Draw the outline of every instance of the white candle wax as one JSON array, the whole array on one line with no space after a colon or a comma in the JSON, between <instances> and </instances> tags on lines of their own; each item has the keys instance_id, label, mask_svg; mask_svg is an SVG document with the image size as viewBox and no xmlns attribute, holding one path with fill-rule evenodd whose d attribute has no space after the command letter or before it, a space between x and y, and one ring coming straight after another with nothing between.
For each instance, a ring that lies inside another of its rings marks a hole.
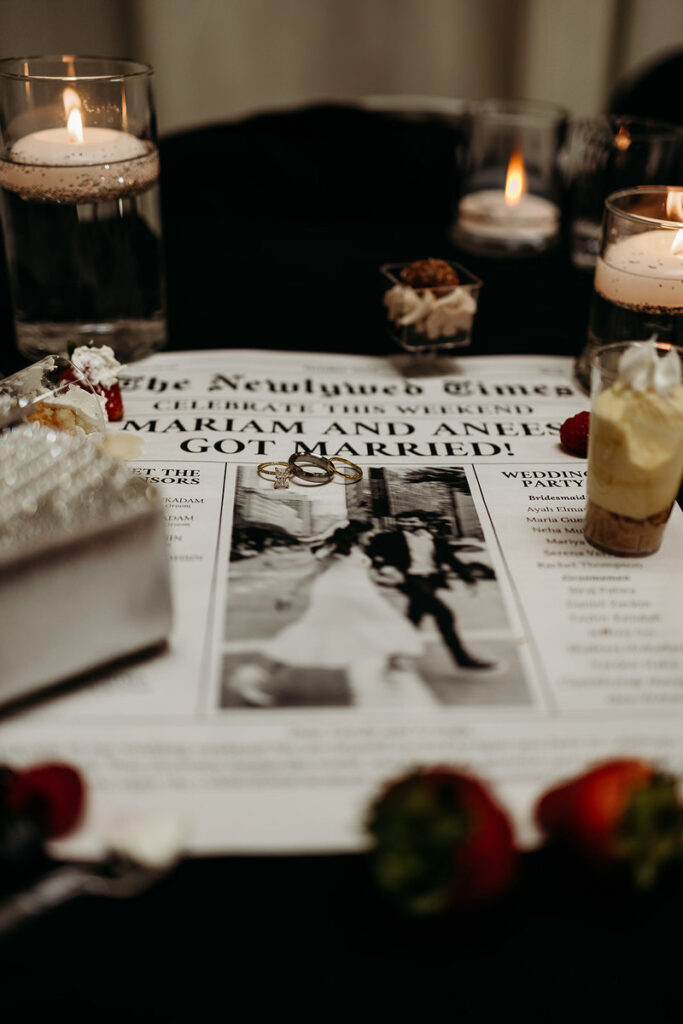
<instances>
[{"instance_id":1,"label":"white candle wax","mask_svg":"<svg viewBox=\"0 0 683 1024\"><path fill-rule=\"evenodd\" d=\"M72 141L66 127L44 129L24 136L11 147L8 160L0 161L0 184L28 199L76 202L116 199L139 192L153 184L158 178L158 154L156 147L126 132L92 126L84 126L82 143Z\"/></svg>"},{"instance_id":2,"label":"white candle wax","mask_svg":"<svg viewBox=\"0 0 683 1024\"><path fill-rule=\"evenodd\" d=\"M460 201L458 211L458 227L472 237L522 242L549 239L558 234L560 215L559 207L546 198L528 193L523 195L515 205L507 203L504 189L487 189L466 194Z\"/></svg>"},{"instance_id":3,"label":"white candle wax","mask_svg":"<svg viewBox=\"0 0 683 1024\"><path fill-rule=\"evenodd\" d=\"M667 309L683 309L683 254L672 252L672 244L676 235L676 229L657 229L621 238L606 247L604 254L597 259L594 287L604 298L618 305L632 308Z\"/></svg>"},{"instance_id":4,"label":"white candle wax","mask_svg":"<svg viewBox=\"0 0 683 1024\"><path fill-rule=\"evenodd\" d=\"M83 142L73 142L66 127L44 129L25 136L11 147L11 159L18 163L42 166L77 165L91 166L139 157L147 151L145 145L141 140L126 132L105 128L86 126L83 130Z\"/></svg>"}]
</instances>

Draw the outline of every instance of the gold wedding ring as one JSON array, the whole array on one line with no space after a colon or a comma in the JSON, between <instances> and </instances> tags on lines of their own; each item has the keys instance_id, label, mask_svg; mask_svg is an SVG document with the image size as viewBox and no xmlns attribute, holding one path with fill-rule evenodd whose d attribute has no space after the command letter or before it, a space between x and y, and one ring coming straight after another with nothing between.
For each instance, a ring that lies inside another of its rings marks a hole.
<instances>
[{"instance_id":1,"label":"gold wedding ring","mask_svg":"<svg viewBox=\"0 0 683 1024\"><path fill-rule=\"evenodd\" d=\"M261 478L274 481L274 488L288 488L291 480L308 486L318 486L330 482L336 474L347 483L356 482L362 478L363 472L361 467L347 459L337 456L328 458L309 453L295 452L289 458L287 462L281 461L263 462L257 466L257 473ZM351 472L346 472L337 468L335 462L341 463L350 468ZM304 466L315 467L314 471L304 468Z\"/></svg>"},{"instance_id":2,"label":"gold wedding ring","mask_svg":"<svg viewBox=\"0 0 683 1024\"><path fill-rule=\"evenodd\" d=\"M355 482L361 479L363 475L363 471L361 467L346 458L336 456L328 458L328 462L334 473L342 477L347 482ZM334 465L335 462L340 462L351 468L352 473L343 472Z\"/></svg>"}]
</instances>

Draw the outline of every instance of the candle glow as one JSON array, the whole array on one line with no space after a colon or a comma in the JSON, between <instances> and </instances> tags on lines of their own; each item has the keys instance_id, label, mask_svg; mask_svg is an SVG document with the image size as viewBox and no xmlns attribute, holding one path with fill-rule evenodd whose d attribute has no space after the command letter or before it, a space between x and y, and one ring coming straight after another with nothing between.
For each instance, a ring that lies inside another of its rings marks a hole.
<instances>
[{"instance_id":1,"label":"candle glow","mask_svg":"<svg viewBox=\"0 0 683 1024\"><path fill-rule=\"evenodd\" d=\"M666 214L668 218L679 222L683 221L683 193L679 191L668 190L666 200ZM674 236L671 247L671 253L677 255L683 253L683 227Z\"/></svg>"},{"instance_id":2,"label":"candle glow","mask_svg":"<svg viewBox=\"0 0 683 1024\"><path fill-rule=\"evenodd\" d=\"M617 149L621 151L625 151L631 146L631 138L627 128L623 125L621 125L614 140L614 143Z\"/></svg>"},{"instance_id":3,"label":"candle glow","mask_svg":"<svg viewBox=\"0 0 683 1024\"><path fill-rule=\"evenodd\" d=\"M81 113L81 102L80 98L75 90L67 87L64 91L63 96L63 101L66 118L66 125L68 138L69 142L76 144L82 144L84 140L83 127L83 121Z\"/></svg>"},{"instance_id":4,"label":"candle glow","mask_svg":"<svg viewBox=\"0 0 683 1024\"><path fill-rule=\"evenodd\" d=\"M521 152L515 150L512 154L508 166L505 187L505 201L508 206L517 206L526 192L527 184L527 180Z\"/></svg>"}]
</instances>

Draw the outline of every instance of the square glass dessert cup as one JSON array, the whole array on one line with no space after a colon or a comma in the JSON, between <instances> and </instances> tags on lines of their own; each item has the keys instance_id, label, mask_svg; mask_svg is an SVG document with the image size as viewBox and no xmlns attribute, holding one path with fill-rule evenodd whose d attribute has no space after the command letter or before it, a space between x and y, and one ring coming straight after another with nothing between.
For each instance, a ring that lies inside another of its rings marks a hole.
<instances>
[{"instance_id":1,"label":"square glass dessert cup","mask_svg":"<svg viewBox=\"0 0 683 1024\"><path fill-rule=\"evenodd\" d=\"M88 379L70 359L61 355L50 355L0 380L0 430L14 426L22 421L37 422L54 429L104 436L106 429L106 419L103 402Z\"/></svg>"},{"instance_id":2,"label":"square glass dessert cup","mask_svg":"<svg viewBox=\"0 0 683 1024\"><path fill-rule=\"evenodd\" d=\"M380 267L385 289L383 301L386 311L388 333L399 346L408 352L430 352L470 346L472 327L477 308L482 281L461 265L452 261L437 261L450 267L457 277L457 283L419 287L406 283L401 274L416 264L406 263L390 263Z\"/></svg>"},{"instance_id":3,"label":"square glass dessert cup","mask_svg":"<svg viewBox=\"0 0 683 1024\"><path fill-rule=\"evenodd\" d=\"M651 555L659 549L669 517L683 478L683 349L652 340L641 342L623 342L601 347L593 356L591 374L591 413L588 450L587 501L584 535L587 541L600 550L616 555L633 557Z\"/></svg>"}]
</instances>

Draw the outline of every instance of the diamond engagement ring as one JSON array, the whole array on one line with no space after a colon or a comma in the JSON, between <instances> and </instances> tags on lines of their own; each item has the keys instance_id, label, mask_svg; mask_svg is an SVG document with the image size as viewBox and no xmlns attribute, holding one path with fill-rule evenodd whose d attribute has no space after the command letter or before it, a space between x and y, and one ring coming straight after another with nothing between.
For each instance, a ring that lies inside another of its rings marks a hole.
<instances>
[{"instance_id":1,"label":"diamond engagement ring","mask_svg":"<svg viewBox=\"0 0 683 1024\"><path fill-rule=\"evenodd\" d=\"M293 474L288 462L265 462L258 465L257 470L258 475L265 479L274 481L274 488L288 488L290 480Z\"/></svg>"}]
</instances>

